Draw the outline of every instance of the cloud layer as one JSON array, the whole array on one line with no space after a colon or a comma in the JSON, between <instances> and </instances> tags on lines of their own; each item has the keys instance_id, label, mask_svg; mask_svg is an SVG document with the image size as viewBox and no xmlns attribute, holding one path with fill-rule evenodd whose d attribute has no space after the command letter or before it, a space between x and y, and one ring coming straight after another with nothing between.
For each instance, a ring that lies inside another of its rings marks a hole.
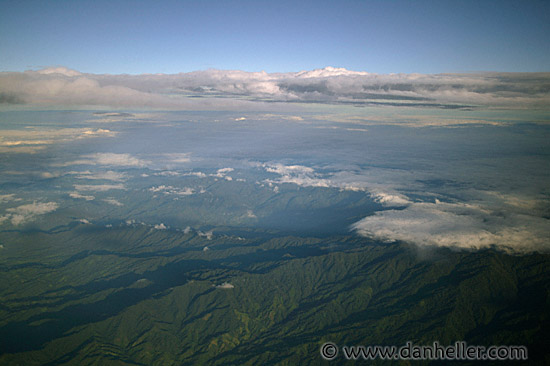
<instances>
[{"instance_id":1,"label":"cloud layer","mask_svg":"<svg viewBox=\"0 0 550 366\"><path fill-rule=\"evenodd\" d=\"M309 102L370 105L421 106L448 108L464 108L481 105L513 108L544 107L550 103L550 73L489 73L467 74L375 74L330 67L318 70L289 73L273 73L224 70L210 70L176 74L110 75L83 74L66 68L57 67L36 71L0 73L0 103L17 104L101 106L130 107L151 107L171 109L208 109L257 108L257 104L250 102Z\"/></svg>"},{"instance_id":2,"label":"cloud layer","mask_svg":"<svg viewBox=\"0 0 550 366\"><path fill-rule=\"evenodd\" d=\"M441 202L435 199L435 203L427 202L409 202L406 208L380 211L373 215L367 217L352 225L352 229L361 235L386 242L401 241L412 243L421 247L434 246L468 249L478 249L492 247L497 247L511 252L544 251L550 250L550 229L549 220L542 217L516 210L495 209L487 205Z\"/></svg>"}]
</instances>

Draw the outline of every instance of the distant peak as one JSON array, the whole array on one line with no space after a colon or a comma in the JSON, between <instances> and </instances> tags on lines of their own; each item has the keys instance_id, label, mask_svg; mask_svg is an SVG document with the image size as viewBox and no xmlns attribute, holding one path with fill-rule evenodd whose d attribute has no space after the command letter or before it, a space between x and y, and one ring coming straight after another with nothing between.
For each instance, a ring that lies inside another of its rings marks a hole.
<instances>
[{"instance_id":1,"label":"distant peak","mask_svg":"<svg viewBox=\"0 0 550 366\"><path fill-rule=\"evenodd\" d=\"M302 78L328 77L337 76L341 76L364 75L369 75L369 72L354 71L348 70L345 68L340 68L329 66L322 69L317 69L310 71L302 71L297 73L296 76Z\"/></svg>"}]
</instances>

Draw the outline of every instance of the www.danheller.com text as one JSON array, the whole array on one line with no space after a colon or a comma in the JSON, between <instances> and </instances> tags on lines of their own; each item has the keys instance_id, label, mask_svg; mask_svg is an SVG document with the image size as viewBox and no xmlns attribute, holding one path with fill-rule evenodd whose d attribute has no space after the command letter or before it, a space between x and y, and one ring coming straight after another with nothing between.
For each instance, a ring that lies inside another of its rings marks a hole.
<instances>
[{"instance_id":1,"label":"www.danheller.com text","mask_svg":"<svg viewBox=\"0 0 550 366\"><path fill-rule=\"evenodd\" d=\"M399 347L395 346L381 346L377 345L367 346L362 345L356 346L339 346L331 342L324 343L320 349L321 356L326 360L334 360L339 356L349 360L356 360L360 359L369 360L379 359L386 360L485 360L489 361L500 360L528 360L528 351L526 346L505 345L497 346L489 346L469 345L463 341L458 341L451 345L444 346L436 341L431 345L416 345L411 342L407 342L404 346Z\"/></svg>"}]
</instances>

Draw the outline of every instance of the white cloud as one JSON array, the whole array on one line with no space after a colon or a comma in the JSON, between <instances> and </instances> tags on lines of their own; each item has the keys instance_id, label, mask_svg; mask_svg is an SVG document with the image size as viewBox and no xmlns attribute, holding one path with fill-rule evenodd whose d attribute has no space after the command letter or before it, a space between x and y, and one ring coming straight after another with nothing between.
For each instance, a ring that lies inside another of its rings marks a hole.
<instances>
[{"instance_id":1,"label":"white cloud","mask_svg":"<svg viewBox=\"0 0 550 366\"><path fill-rule=\"evenodd\" d=\"M201 172L189 172L182 175L189 176L195 176L201 178L205 178L208 176L205 173Z\"/></svg>"},{"instance_id":2,"label":"white cloud","mask_svg":"<svg viewBox=\"0 0 550 366\"><path fill-rule=\"evenodd\" d=\"M344 68L337 68L329 66L322 69L318 69L310 71L303 71L299 72L294 76L297 78L306 78L304 79L313 78L322 78L338 76L367 76L371 74L364 72L351 71Z\"/></svg>"},{"instance_id":3,"label":"white cloud","mask_svg":"<svg viewBox=\"0 0 550 366\"><path fill-rule=\"evenodd\" d=\"M197 233L199 236L204 237L208 240L211 240L213 237L213 230L211 230L206 232L198 231Z\"/></svg>"},{"instance_id":4,"label":"white cloud","mask_svg":"<svg viewBox=\"0 0 550 366\"><path fill-rule=\"evenodd\" d=\"M46 179L55 178L61 176L61 173L43 172L41 172L40 175L43 178L48 178Z\"/></svg>"},{"instance_id":5,"label":"white cloud","mask_svg":"<svg viewBox=\"0 0 550 366\"><path fill-rule=\"evenodd\" d=\"M148 163L140 159L134 157L129 154L105 153L97 153L95 154L88 155L84 158L89 158L93 160L96 164L101 165L125 166L143 167Z\"/></svg>"},{"instance_id":6,"label":"white cloud","mask_svg":"<svg viewBox=\"0 0 550 366\"><path fill-rule=\"evenodd\" d=\"M94 200L95 198L94 196L88 195L83 195L77 192L72 192L68 194L71 198L78 199L84 199L88 201Z\"/></svg>"},{"instance_id":7,"label":"white cloud","mask_svg":"<svg viewBox=\"0 0 550 366\"><path fill-rule=\"evenodd\" d=\"M99 180L122 181L126 180L129 176L125 173L113 171L96 172L92 173L92 172L87 171L85 172L81 172L76 178L80 179Z\"/></svg>"},{"instance_id":8,"label":"white cloud","mask_svg":"<svg viewBox=\"0 0 550 366\"><path fill-rule=\"evenodd\" d=\"M5 211L9 214L5 215L3 220L10 219L12 224L16 226L35 219L36 216L43 215L56 210L60 206L55 202L50 202L40 203L34 202L31 204L27 204L23 205L13 208L9 208Z\"/></svg>"},{"instance_id":9,"label":"white cloud","mask_svg":"<svg viewBox=\"0 0 550 366\"><path fill-rule=\"evenodd\" d=\"M484 206L462 203L446 203L436 200L435 203L422 202L412 203L404 209L381 211L354 224L352 228L361 235L383 241L405 241L421 246L436 246L460 248L477 249L495 246L505 250L519 252L537 250L546 251L550 249L550 222L545 218L512 212L494 211Z\"/></svg>"},{"instance_id":10,"label":"white cloud","mask_svg":"<svg viewBox=\"0 0 550 366\"><path fill-rule=\"evenodd\" d=\"M124 190L125 186L122 184L113 184L91 185L80 185L76 184L74 186L77 191L95 191L102 192L114 189L120 189Z\"/></svg>"},{"instance_id":11,"label":"white cloud","mask_svg":"<svg viewBox=\"0 0 550 366\"><path fill-rule=\"evenodd\" d=\"M255 166L263 167L266 171L280 175L279 179L270 179L264 180L270 187L278 183L289 183L307 187L316 187L335 188L347 191L368 192L375 201L387 207L408 205L410 201L407 197L397 192L395 188L381 183L389 179L395 180L400 177L394 174L388 177L384 170L376 169L370 169L366 171L350 167L350 170L344 170L332 171L335 168L342 169L342 167L331 167L331 171L324 173L317 171L313 168L300 165L292 165L288 166L279 163L275 164L259 164ZM278 193L278 188L276 185L273 190Z\"/></svg>"},{"instance_id":12,"label":"white cloud","mask_svg":"<svg viewBox=\"0 0 550 366\"><path fill-rule=\"evenodd\" d=\"M142 167L150 163L149 161L142 160L133 156L129 154L123 153L96 153L82 156L82 159L62 163L56 165L62 167L74 165L102 165L111 166L134 167Z\"/></svg>"},{"instance_id":13,"label":"white cloud","mask_svg":"<svg viewBox=\"0 0 550 366\"><path fill-rule=\"evenodd\" d=\"M314 169L309 167L298 165L285 166L285 165L278 163L279 164L264 165L266 171L273 173L276 173L281 175L296 174L314 174Z\"/></svg>"},{"instance_id":14,"label":"white cloud","mask_svg":"<svg viewBox=\"0 0 550 366\"><path fill-rule=\"evenodd\" d=\"M161 185L156 187L151 187L149 190L149 191L154 192L161 192L170 189L174 189L172 188L174 187L170 186Z\"/></svg>"},{"instance_id":15,"label":"white cloud","mask_svg":"<svg viewBox=\"0 0 550 366\"><path fill-rule=\"evenodd\" d=\"M2 136L0 136L0 152L28 153L33 153L45 148L48 145L64 142L72 141L85 138L90 138L102 136L107 137L113 137L116 133L106 129L100 129L92 130L84 128L71 128L49 129L38 129L31 127L31 128L11 130L2 130Z\"/></svg>"},{"instance_id":16,"label":"white cloud","mask_svg":"<svg viewBox=\"0 0 550 366\"><path fill-rule=\"evenodd\" d=\"M263 164L264 169L268 172L280 175L280 178L276 180L266 180L265 182L273 184L274 183L289 183L301 186L320 187L329 187L334 186L330 180L319 177L319 175L315 173L314 169L309 167L298 165L292 165L286 166L277 162L277 164Z\"/></svg>"},{"instance_id":17,"label":"white cloud","mask_svg":"<svg viewBox=\"0 0 550 366\"><path fill-rule=\"evenodd\" d=\"M217 170L216 174L212 174L210 175L216 177L220 178L224 178L227 180L231 181L233 179L225 174L232 172L233 171L235 170L232 168L222 168Z\"/></svg>"},{"instance_id":18,"label":"white cloud","mask_svg":"<svg viewBox=\"0 0 550 366\"><path fill-rule=\"evenodd\" d=\"M123 206L123 203L122 203L115 199L111 197L104 199L101 200L112 205L117 206Z\"/></svg>"},{"instance_id":19,"label":"white cloud","mask_svg":"<svg viewBox=\"0 0 550 366\"><path fill-rule=\"evenodd\" d=\"M166 171L158 172L159 173L154 173L155 176L180 176L181 174L180 172L167 170Z\"/></svg>"},{"instance_id":20,"label":"white cloud","mask_svg":"<svg viewBox=\"0 0 550 366\"><path fill-rule=\"evenodd\" d=\"M391 193L381 192L377 189L373 189L375 190L371 190L371 195L375 201L381 203L382 205L391 207L394 206L406 206L412 202L405 196L401 194L397 193Z\"/></svg>"},{"instance_id":21,"label":"white cloud","mask_svg":"<svg viewBox=\"0 0 550 366\"><path fill-rule=\"evenodd\" d=\"M156 193L163 193L167 195L175 195L186 196L191 195L196 193L194 189L187 187L182 188L178 188L171 186L162 185L158 186L149 188L149 191ZM199 193L203 193L202 191Z\"/></svg>"},{"instance_id":22,"label":"white cloud","mask_svg":"<svg viewBox=\"0 0 550 366\"><path fill-rule=\"evenodd\" d=\"M7 202L11 201L16 199L14 194L2 194L4 195L0 195L0 203Z\"/></svg>"},{"instance_id":23,"label":"white cloud","mask_svg":"<svg viewBox=\"0 0 550 366\"><path fill-rule=\"evenodd\" d=\"M227 282L225 282L219 285L217 285L214 287L221 289L233 289L234 287L235 286Z\"/></svg>"},{"instance_id":24,"label":"white cloud","mask_svg":"<svg viewBox=\"0 0 550 366\"><path fill-rule=\"evenodd\" d=\"M167 154L162 154L163 158L163 159L167 160L172 163L187 163L191 161L190 154L188 153L165 153Z\"/></svg>"},{"instance_id":25,"label":"white cloud","mask_svg":"<svg viewBox=\"0 0 550 366\"><path fill-rule=\"evenodd\" d=\"M97 129L95 130L85 130L83 133L84 136L90 136L88 137L99 136L112 136L116 135L116 133L107 129Z\"/></svg>"},{"instance_id":26,"label":"white cloud","mask_svg":"<svg viewBox=\"0 0 550 366\"><path fill-rule=\"evenodd\" d=\"M162 223L154 225L154 229L161 230L165 230L168 228Z\"/></svg>"}]
</instances>

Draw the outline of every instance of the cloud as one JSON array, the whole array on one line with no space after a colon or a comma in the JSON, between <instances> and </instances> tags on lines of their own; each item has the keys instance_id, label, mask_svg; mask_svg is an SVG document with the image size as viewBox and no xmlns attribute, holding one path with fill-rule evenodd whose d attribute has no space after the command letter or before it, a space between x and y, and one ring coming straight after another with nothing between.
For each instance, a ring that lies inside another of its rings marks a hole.
<instances>
[{"instance_id":1,"label":"cloud","mask_svg":"<svg viewBox=\"0 0 550 366\"><path fill-rule=\"evenodd\" d=\"M117 206L123 206L123 203L122 203L115 199L111 197L104 199L101 200L112 205Z\"/></svg>"},{"instance_id":2,"label":"cloud","mask_svg":"<svg viewBox=\"0 0 550 366\"><path fill-rule=\"evenodd\" d=\"M410 204L411 202L407 197L401 194L397 193L390 193L382 192L377 189L373 189L375 190L371 190L371 195L376 202L380 203L385 206L405 206Z\"/></svg>"},{"instance_id":3,"label":"cloud","mask_svg":"<svg viewBox=\"0 0 550 366\"><path fill-rule=\"evenodd\" d=\"M91 185L81 185L75 184L74 186L77 191L95 191L102 192L115 189L119 189L123 190L127 188L122 184L113 184Z\"/></svg>"},{"instance_id":4,"label":"cloud","mask_svg":"<svg viewBox=\"0 0 550 366\"><path fill-rule=\"evenodd\" d=\"M81 172L76 178L80 179L99 180L122 181L127 180L128 176L127 174L113 171L97 172L92 173L88 171L84 172Z\"/></svg>"},{"instance_id":5,"label":"cloud","mask_svg":"<svg viewBox=\"0 0 550 366\"><path fill-rule=\"evenodd\" d=\"M56 210L60 206L55 202L50 202L40 203L34 202L31 204L27 204L23 205L13 208L6 209L7 215L3 216L3 221L9 219L13 225L17 226L30 221L34 220L36 216L43 215Z\"/></svg>"},{"instance_id":6,"label":"cloud","mask_svg":"<svg viewBox=\"0 0 550 366\"><path fill-rule=\"evenodd\" d=\"M137 76L125 75L101 75L60 72L28 71L22 73L12 72L0 72L0 93L2 102L14 104L28 104L41 106L50 105L67 107L72 106L96 106L107 107L148 108L209 110L214 109L234 109L253 108L254 103L243 100L228 100L224 98L211 98L199 100L186 97L189 92L181 93L183 89L179 85L182 77L178 75L141 75Z\"/></svg>"},{"instance_id":7,"label":"cloud","mask_svg":"<svg viewBox=\"0 0 550 366\"><path fill-rule=\"evenodd\" d=\"M213 230L211 230L206 232L198 231L197 233L200 237L204 237L208 240L212 240L213 236Z\"/></svg>"},{"instance_id":8,"label":"cloud","mask_svg":"<svg viewBox=\"0 0 550 366\"><path fill-rule=\"evenodd\" d=\"M121 153L96 153L82 156L82 159L62 163L57 165L58 166L85 165L102 165L111 166L134 167L142 167L150 163L150 162L136 158L129 154Z\"/></svg>"},{"instance_id":9,"label":"cloud","mask_svg":"<svg viewBox=\"0 0 550 366\"><path fill-rule=\"evenodd\" d=\"M220 168L222 169L218 169L217 172L219 174L223 174L228 173L234 171L234 169L232 168Z\"/></svg>"},{"instance_id":10,"label":"cloud","mask_svg":"<svg viewBox=\"0 0 550 366\"><path fill-rule=\"evenodd\" d=\"M194 189L188 187L180 188L176 188L172 186L160 185L161 186L152 187L148 190L155 193L159 192L163 193L167 195L175 195L186 196L191 195L196 193Z\"/></svg>"},{"instance_id":11,"label":"cloud","mask_svg":"<svg viewBox=\"0 0 550 366\"><path fill-rule=\"evenodd\" d=\"M407 197L397 192L386 184L379 183L380 180L384 181L385 177L380 171L374 170L368 174L364 171L341 170L322 173L313 168L301 165L286 165L279 163L257 164L268 172L280 175L279 179L267 179L263 181L271 187L274 184L288 183L306 187L337 188L341 190L366 192L377 202L385 206L401 206L408 205L410 202ZM275 192L278 192L278 187L274 187Z\"/></svg>"},{"instance_id":12,"label":"cloud","mask_svg":"<svg viewBox=\"0 0 550 366\"><path fill-rule=\"evenodd\" d=\"M222 168L217 170L216 174L211 174L211 176L222 178L226 179L228 181L232 181L233 178L229 176L227 176L227 174L235 170L232 168ZM197 176L199 176L198 174Z\"/></svg>"},{"instance_id":13,"label":"cloud","mask_svg":"<svg viewBox=\"0 0 550 366\"><path fill-rule=\"evenodd\" d=\"M88 157L94 160L97 164L101 165L124 166L134 166L141 167L146 164L144 161L134 157L129 154L104 153L103 153L95 153L97 154L88 155Z\"/></svg>"},{"instance_id":14,"label":"cloud","mask_svg":"<svg viewBox=\"0 0 550 366\"><path fill-rule=\"evenodd\" d=\"M84 74L64 68L54 68L20 73L10 72L0 72L0 100L4 103L25 103L41 105L67 105L98 106L209 110L215 109L250 110L261 106L266 109L274 108L271 102L309 102L360 105L386 105L396 107L417 107L464 108L472 106L496 106L510 108L546 107L550 101L548 90L550 83L550 73L496 73L456 74L377 74L331 67L322 69L287 73L248 72L231 70L209 70L169 75L104 75Z\"/></svg>"},{"instance_id":15,"label":"cloud","mask_svg":"<svg viewBox=\"0 0 550 366\"><path fill-rule=\"evenodd\" d=\"M191 172L185 173L182 175L189 176L195 176L201 178L205 178L208 176L204 173L199 171L200 172Z\"/></svg>"},{"instance_id":16,"label":"cloud","mask_svg":"<svg viewBox=\"0 0 550 366\"><path fill-rule=\"evenodd\" d=\"M162 154L162 157L172 163L187 163L191 161L189 153L165 153L167 154Z\"/></svg>"},{"instance_id":17,"label":"cloud","mask_svg":"<svg viewBox=\"0 0 550 366\"><path fill-rule=\"evenodd\" d=\"M333 186L332 182L328 179L320 178L315 172L313 168L300 165L285 165L278 163L274 164L264 164L262 165L267 172L274 173L280 175L280 179L274 180L269 179L265 181L268 183L289 183L301 186L320 187L329 187Z\"/></svg>"},{"instance_id":18,"label":"cloud","mask_svg":"<svg viewBox=\"0 0 550 366\"><path fill-rule=\"evenodd\" d=\"M116 133L107 129L70 128L52 129L37 129L31 128L12 130L2 130L2 134L0 137L0 152L28 153L36 152L44 148L48 145L64 142L72 141L85 138L102 137L114 137Z\"/></svg>"},{"instance_id":19,"label":"cloud","mask_svg":"<svg viewBox=\"0 0 550 366\"><path fill-rule=\"evenodd\" d=\"M172 177L174 176L178 176L182 175L182 173L175 171L166 170L161 172L155 173L152 175L159 176L168 176Z\"/></svg>"},{"instance_id":20,"label":"cloud","mask_svg":"<svg viewBox=\"0 0 550 366\"><path fill-rule=\"evenodd\" d=\"M98 129L92 130L94 129L85 130L83 133L83 135L88 136L101 136L99 135L108 136L114 136L116 133L110 130L106 129L100 129L102 128Z\"/></svg>"},{"instance_id":21,"label":"cloud","mask_svg":"<svg viewBox=\"0 0 550 366\"><path fill-rule=\"evenodd\" d=\"M162 223L154 225L154 229L161 230L165 230L168 228Z\"/></svg>"},{"instance_id":22,"label":"cloud","mask_svg":"<svg viewBox=\"0 0 550 366\"><path fill-rule=\"evenodd\" d=\"M550 247L550 223L547 218L510 211L494 210L488 207L475 204L441 202L436 199L435 203L424 202L410 203L406 209L381 211L367 217L352 225L352 229L361 235L383 241L402 241L412 243L421 247L432 246L472 249L495 247L514 252L539 251L548 251Z\"/></svg>"},{"instance_id":23,"label":"cloud","mask_svg":"<svg viewBox=\"0 0 550 366\"><path fill-rule=\"evenodd\" d=\"M0 195L0 203L8 202L11 201L16 200L15 195L13 194L4 194Z\"/></svg>"},{"instance_id":24,"label":"cloud","mask_svg":"<svg viewBox=\"0 0 550 366\"><path fill-rule=\"evenodd\" d=\"M219 285L217 285L214 287L221 289L233 289L234 287L235 286L227 282L225 282Z\"/></svg>"},{"instance_id":25,"label":"cloud","mask_svg":"<svg viewBox=\"0 0 550 366\"><path fill-rule=\"evenodd\" d=\"M95 197L90 195L81 195L80 193L76 192L73 192L69 193L69 195L71 198L78 199L85 199L86 201L90 201L95 199Z\"/></svg>"}]
</instances>

